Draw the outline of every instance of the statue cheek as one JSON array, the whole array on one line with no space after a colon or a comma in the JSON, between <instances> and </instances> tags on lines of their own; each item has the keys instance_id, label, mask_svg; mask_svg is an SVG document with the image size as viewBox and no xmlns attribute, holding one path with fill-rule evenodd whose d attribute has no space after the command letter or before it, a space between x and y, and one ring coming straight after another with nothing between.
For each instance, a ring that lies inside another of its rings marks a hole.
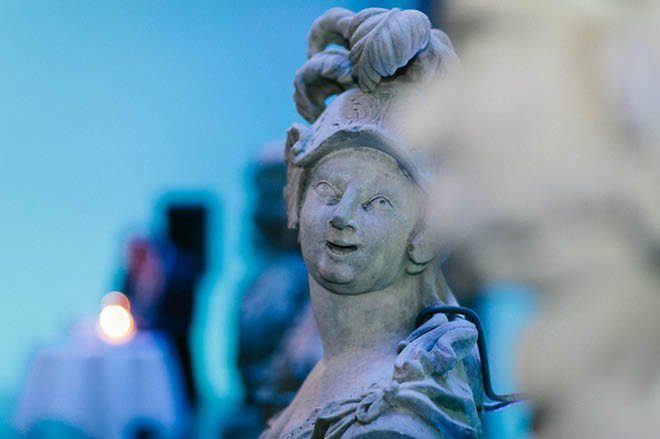
<instances>
[{"instance_id":1,"label":"statue cheek","mask_svg":"<svg viewBox=\"0 0 660 439\"><path fill-rule=\"evenodd\" d=\"M403 261L407 260L407 249L409 240L413 230L413 226L401 221L392 221L388 226L387 231L381 238L379 251L384 257L384 262L387 267L392 267L400 265Z\"/></svg>"},{"instance_id":2,"label":"statue cheek","mask_svg":"<svg viewBox=\"0 0 660 439\"><path fill-rule=\"evenodd\" d=\"M377 244L381 248L388 248L393 245L403 242L401 245L405 246L413 226L409 227L407 223L400 218L395 216L380 215L372 220L365 229L370 235L369 239Z\"/></svg>"},{"instance_id":3,"label":"statue cheek","mask_svg":"<svg viewBox=\"0 0 660 439\"><path fill-rule=\"evenodd\" d=\"M308 194L304 205L301 211L301 222L305 219L311 223L327 223L331 217L336 207L327 204L325 200L322 199L315 194Z\"/></svg>"},{"instance_id":4,"label":"statue cheek","mask_svg":"<svg viewBox=\"0 0 660 439\"><path fill-rule=\"evenodd\" d=\"M309 237L317 235L322 235L324 231L323 225L328 222L326 211L322 206L315 206L306 204L301 212L300 223L300 228L304 235Z\"/></svg>"}]
</instances>

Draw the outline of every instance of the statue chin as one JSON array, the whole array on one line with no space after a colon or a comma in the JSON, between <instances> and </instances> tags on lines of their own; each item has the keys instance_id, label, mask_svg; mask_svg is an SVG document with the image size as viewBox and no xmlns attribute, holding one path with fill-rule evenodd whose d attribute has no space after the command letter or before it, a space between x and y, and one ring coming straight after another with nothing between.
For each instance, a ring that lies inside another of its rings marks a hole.
<instances>
[{"instance_id":1,"label":"statue chin","mask_svg":"<svg viewBox=\"0 0 660 439\"><path fill-rule=\"evenodd\" d=\"M348 280L343 279L341 276L337 276L333 273L320 274L316 269L312 271L312 276L317 283L330 292L341 295L360 295L369 291L363 291L352 279Z\"/></svg>"},{"instance_id":2,"label":"statue chin","mask_svg":"<svg viewBox=\"0 0 660 439\"><path fill-rule=\"evenodd\" d=\"M335 273L329 272L322 273L317 270L313 269L309 271L313 278L318 284L331 293L339 295L354 296L365 294L386 288L390 284L384 285L367 285L363 280L361 283L359 278L357 279L353 276L349 279L339 276Z\"/></svg>"}]
</instances>

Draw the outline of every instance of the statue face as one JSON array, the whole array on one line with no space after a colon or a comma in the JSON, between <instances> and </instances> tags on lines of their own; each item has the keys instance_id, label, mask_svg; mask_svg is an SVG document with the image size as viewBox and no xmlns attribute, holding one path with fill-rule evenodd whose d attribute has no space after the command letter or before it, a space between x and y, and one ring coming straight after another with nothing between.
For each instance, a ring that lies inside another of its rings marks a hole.
<instances>
[{"instance_id":1,"label":"statue face","mask_svg":"<svg viewBox=\"0 0 660 439\"><path fill-rule=\"evenodd\" d=\"M411 180L405 176L391 156L370 148L352 148L335 152L323 158L312 171L308 178L304 200L300 215L300 236L302 252L309 272L318 283L334 293L353 295L383 289L405 273L407 258L407 245L421 214L421 194Z\"/></svg>"}]
</instances>

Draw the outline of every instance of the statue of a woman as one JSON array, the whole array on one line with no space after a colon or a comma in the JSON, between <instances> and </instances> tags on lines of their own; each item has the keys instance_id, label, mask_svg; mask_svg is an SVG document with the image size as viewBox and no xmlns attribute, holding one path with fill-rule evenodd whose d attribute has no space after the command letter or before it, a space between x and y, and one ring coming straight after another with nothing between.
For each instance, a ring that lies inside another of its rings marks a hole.
<instances>
[{"instance_id":1,"label":"statue of a woman","mask_svg":"<svg viewBox=\"0 0 660 439\"><path fill-rule=\"evenodd\" d=\"M313 125L311 129L297 123L289 130L286 146L288 177L286 191L290 226L298 228L302 251L309 274L311 301L323 344L324 356L307 378L293 402L273 420L261 438L307 438L374 437L449 438L480 437L481 429L478 408L483 400L474 325L462 319L449 320L440 313L416 328L416 317L426 307L437 304L456 304L440 271L442 243L425 222L426 191L438 161L404 144L392 119L400 95L409 85L441 74L456 57L447 36L431 27L427 16L417 11L367 9L357 13L334 7L315 21L309 36L309 59L295 76L295 99L299 113ZM326 109L326 99L335 96Z\"/></svg>"}]
</instances>

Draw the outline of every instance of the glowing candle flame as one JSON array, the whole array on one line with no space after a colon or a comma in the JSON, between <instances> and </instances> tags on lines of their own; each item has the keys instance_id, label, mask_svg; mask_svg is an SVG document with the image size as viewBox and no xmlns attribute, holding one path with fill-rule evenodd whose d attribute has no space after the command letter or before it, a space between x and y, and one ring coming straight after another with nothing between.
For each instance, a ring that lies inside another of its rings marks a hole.
<instances>
[{"instance_id":1,"label":"glowing candle flame","mask_svg":"<svg viewBox=\"0 0 660 439\"><path fill-rule=\"evenodd\" d=\"M127 297L121 293L115 292L106 294L101 302L103 306L98 319L98 325L101 337L112 343L122 343L128 341L133 337L135 328L133 318L130 312L130 304Z\"/></svg>"}]
</instances>

